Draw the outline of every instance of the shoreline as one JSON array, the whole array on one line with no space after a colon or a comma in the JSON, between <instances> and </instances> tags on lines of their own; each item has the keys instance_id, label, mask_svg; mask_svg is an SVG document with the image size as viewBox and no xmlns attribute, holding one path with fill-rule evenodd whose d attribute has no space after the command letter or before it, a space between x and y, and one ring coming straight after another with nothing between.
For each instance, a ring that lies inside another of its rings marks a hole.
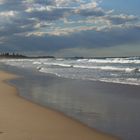
<instances>
[{"instance_id":1,"label":"shoreline","mask_svg":"<svg viewBox=\"0 0 140 140\"><path fill-rule=\"evenodd\" d=\"M0 97L1 95L0 102L0 110L1 114L0 119L1 126L0 127L0 138L2 138L6 140L16 140L20 139L21 140L29 139L40 140L38 139L45 140L78 140L94 140L92 139L101 140L117 140L118 138L98 131L87 127L79 122L72 119L63 115L63 114L53 110L49 108L43 107L40 106L35 103L30 102L19 96L16 87L13 86L8 83L7 84L7 80L17 78L16 76L3 71L0 71Z\"/></svg>"}]
</instances>

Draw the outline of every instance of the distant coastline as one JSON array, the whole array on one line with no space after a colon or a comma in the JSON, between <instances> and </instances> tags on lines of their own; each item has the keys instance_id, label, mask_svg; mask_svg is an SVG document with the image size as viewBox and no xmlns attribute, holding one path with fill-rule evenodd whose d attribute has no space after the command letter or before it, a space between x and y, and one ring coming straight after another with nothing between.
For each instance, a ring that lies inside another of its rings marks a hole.
<instances>
[{"instance_id":1,"label":"distant coastline","mask_svg":"<svg viewBox=\"0 0 140 140\"><path fill-rule=\"evenodd\" d=\"M2 53L1 55L0 53L0 58L9 58L22 59L20 58L25 59L29 59L27 58L31 59L35 58L33 59L38 58L56 58L53 56L28 56L16 53Z\"/></svg>"},{"instance_id":2,"label":"distant coastline","mask_svg":"<svg viewBox=\"0 0 140 140\"><path fill-rule=\"evenodd\" d=\"M0 59L3 58L11 59L9 58L14 59L14 58L17 59L31 59L46 58L58 58L73 59L98 59L113 58L127 58L131 57L129 58L134 57L140 57L140 56L117 56L119 57L115 56L110 56L96 57L92 56L90 57L78 56L64 57L57 57L52 55L48 55L36 56L38 55L34 56L31 56L25 55L18 53L14 53L4 52L6 53L1 53L0 55Z\"/></svg>"}]
</instances>

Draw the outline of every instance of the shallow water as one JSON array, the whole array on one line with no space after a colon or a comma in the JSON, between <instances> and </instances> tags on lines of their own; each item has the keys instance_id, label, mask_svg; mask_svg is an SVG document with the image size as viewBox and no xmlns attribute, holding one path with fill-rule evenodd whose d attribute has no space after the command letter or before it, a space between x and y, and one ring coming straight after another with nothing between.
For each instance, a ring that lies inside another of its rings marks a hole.
<instances>
[{"instance_id":1,"label":"shallow water","mask_svg":"<svg viewBox=\"0 0 140 140\"><path fill-rule=\"evenodd\" d=\"M99 130L118 136L125 140L140 140L140 134L139 132L140 128L140 120L139 122L140 114L140 108L139 110L140 102L140 86L129 85L115 84L99 82L84 80L77 80L62 78L51 75L39 73L35 71L13 68L7 66L6 69L10 71L24 76L24 78L10 81L17 86L20 92L20 96L22 96L28 99L45 106L50 107L59 111L63 112L68 115L77 119L91 127L96 128Z\"/></svg>"}]
</instances>

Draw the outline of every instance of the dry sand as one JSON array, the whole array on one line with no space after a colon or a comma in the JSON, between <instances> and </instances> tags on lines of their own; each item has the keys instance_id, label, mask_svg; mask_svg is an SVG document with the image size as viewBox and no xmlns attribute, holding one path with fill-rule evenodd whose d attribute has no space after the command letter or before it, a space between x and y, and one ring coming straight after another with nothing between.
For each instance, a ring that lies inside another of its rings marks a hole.
<instances>
[{"instance_id":1,"label":"dry sand","mask_svg":"<svg viewBox=\"0 0 140 140\"><path fill-rule=\"evenodd\" d=\"M2 71L0 71L0 140L116 140L118 139L114 137L107 134L105 134L89 128L80 123L69 118L58 112L40 106L31 102L25 100L19 97L17 91L15 87L9 85L5 82L3 81L17 77L13 75Z\"/></svg>"}]
</instances>

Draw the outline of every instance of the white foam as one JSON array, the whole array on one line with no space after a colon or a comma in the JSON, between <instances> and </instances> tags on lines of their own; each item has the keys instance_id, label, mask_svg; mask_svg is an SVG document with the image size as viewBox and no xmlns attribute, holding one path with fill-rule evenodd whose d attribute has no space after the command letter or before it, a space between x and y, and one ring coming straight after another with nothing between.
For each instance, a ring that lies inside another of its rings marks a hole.
<instances>
[{"instance_id":1,"label":"white foam","mask_svg":"<svg viewBox=\"0 0 140 140\"><path fill-rule=\"evenodd\" d=\"M71 67L73 66L69 64L59 63L47 62L48 63L44 62L46 63L42 63L46 65L54 66L67 67Z\"/></svg>"},{"instance_id":2,"label":"white foam","mask_svg":"<svg viewBox=\"0 0 140 140\"><path fill-rule=\"evenodd\" d=\"M57 58L56 60L61 61L66 60L62 58Z\"/></svg>"},{"instance_id":3,"label":"white foam","mask_svg":"<svg viewBox=\"0 0 140 140\"><path fill-rule=\"evenodd\" d=\"M128 78L124 79L122 78L123 79L119 78L111 78L113 79L107 78L97 78L99 79L94 78L80 77L75 76L77 75L73 76L61 74L60 73L58 74L57 72L51 71L47 69L43 68L42 68L38 71L45 73L53 74L59 77L63 77L73 79L80 79L84 80L99 81L111 83L125 84L130 85L140 85L140 80L136 78Z\"/></svg>"},{"instance_id":4,"label":"white foam","mask_svg":"<svg viewBox=\"0 0 140 140\"><path fill-rule=\"evenodd\" d=\"M74 68L78 68L89 69L96 69L110 71L122 71L131 72L135 70L135 68L131 68L133 69L129 68L116 67L110 66L91 66L77 65L73 65Z\"/></svg>"},{"instance_id":5,"label":"white foam","mask_svg":"<svg viewBox=\"0 0 140 140\"><path fill-rule=\"evenodd\" d=\"M84 62L90 60L88 59L78 59L77 62Z\"/></svg>"},{"instance_id":6,"label":"white foam","mask_svg":"<svg viewBox=\"0 0 140 140\"><path fill-rule=\"evenodd\" d=\"M95 80L107 82L112 82L116 83L129 84L140 85L140 80L136 79L135 78L140 75L140 67L138 58L134 59L135 58L107 58L105 59L80 59L76 60L66 59L20 59L1 59L0 62L2 62L8 65L19 67L29 68L36 69L41 72L54 74L60 77L71 78L76 79ZM136 64L123 64L127 62L132 62ZM113 63L117 63L120 62L119 64L115 64ZM121 77L122 79L119 78Z\"/></svg>"},{"instance_id":7,"label":"white foam","mask_svg":"<svg viewBox=\"0 0 140 140\"><path fill-rule=\"evenodd\" d=\"M49 71L49 70L45 68L42 68L38 70L41 71L39 72L46 73L53 74L59 77L64 77L62 76L57 73L52 72L54 71Z\"/></svg>"},{"instance_id":8,"label":"white foam","mask_svg":"<svg viewBox=\"0 0 140 140\"><path fill-rule=\"evenodd\" d=\"M36 61L32 63L35 65L39 65L43 63Z\"/></svg>"},{"instance_id":9,"label":"white foam","mask_svg":"<svg viewBox=\"0 0 140 140\"><path fill-rule=\"evenodd\" d=\"M89 59L88 62L97 63L116 63L123 64L127 64L131 63L132 65L132 63L136 64L140 64L140 60L132 60L131 58L131 60L124 58L108 58L106 59Z\"/></svg>"},{"instance_id":10,"label":"white foam","mask_svg":"<svg viewBox=\"0 0 140 140\"><path fill-rule=\"evenodd\" d=\"M127 68L124 70L128 73L139 73L140 71L140 69L138 68Z\"/></svg>"},{"instance_id":11,"label":"white foam","mask_svg":"<svg viewBox=\"0 0 140 140\"><path fill-rule=\"evenodd\" d=\"M118 78L114 79L110 79L104 78L103 79L99 79L99 81L113 83L123 84L130 85L140 85L140 80L133 78L129 78L125 80L119 79L120 78L116 79Z\"/></svg>"}]
</instances>

